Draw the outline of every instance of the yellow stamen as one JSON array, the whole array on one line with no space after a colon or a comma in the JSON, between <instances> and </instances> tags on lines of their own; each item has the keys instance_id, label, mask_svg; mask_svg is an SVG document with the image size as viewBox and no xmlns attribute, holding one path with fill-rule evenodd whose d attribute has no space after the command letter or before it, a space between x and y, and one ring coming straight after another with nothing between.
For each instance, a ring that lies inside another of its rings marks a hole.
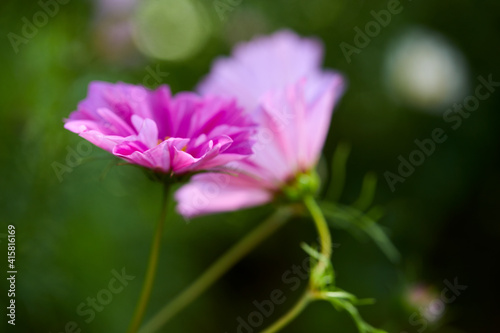
<instances>
[{"instance_id":1,"label":"yellow stamen","mask_svg":"<svg viewBox=\"0 0 500 333\"><path fill-rule=\"evenodd\" d=\"M158 145L164 141L169 140L167 139L171 138L170 136L166 136L163 140L159 139L158 138L157 145ZM184 152L188 151L187 150L187 145L185 145L181 150Z\"/></svg>"},{"instance_id":2,"label":"yellow stamen","mask_svg":"<svg viewBox=\"0 0 500 333\"><path fill-rule=\"evenodd\" d=\"M166 136L163 140L159 139L158 138L157 145L158 145L164 141L168 140L170 137L171 136Z\"/></svg>"}]
</instances>

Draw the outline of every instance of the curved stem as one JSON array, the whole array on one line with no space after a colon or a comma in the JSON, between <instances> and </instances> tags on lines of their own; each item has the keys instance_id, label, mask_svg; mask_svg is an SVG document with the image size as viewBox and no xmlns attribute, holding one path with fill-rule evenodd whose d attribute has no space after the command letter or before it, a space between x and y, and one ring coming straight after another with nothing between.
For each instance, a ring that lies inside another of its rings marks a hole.
<instances>
[{"instance_id":1,"label":"curved stem","mask_svg":"<svg viewBox=\"0 0 500 333\"><path fill-rule=\"evenodd\" d=\"M320 260L315 268L319 271L317 272L320 276L323 273L327 266L327 262L330 258L332 253L332 243L329 229L328 225L320 208L312 196L308 196L304 198L304 202L314 220L318 233L320 237L321 247L321 254L324 260Z\"/></svg>"},{"instance_id":2,"label":"curved stem","mask_svg":"<svg viewBox=\"0 0 500 333\"><path fill-rule=\"evenodd\" d=\"M141 294L128 330L128 333L136 333L138 330L142 321L151 293L155 277L157 266L161 242L165 220L166 219L169 194L169 185L165 182L163 189L163 194L160 217L157 223L152 242L149 259Z\"/></svg>"},{"instance_id":3,"label":"curved stem","mask_svg":"<svg viewBox=\"0 0 500 333\"><path fill-rule=\"evenodd\" d=\"M182 310L201 294L232 267L237 262L265 239L276 231L292 216L293 212L292 207L282 207L274 214L259 226L231 248L221 257L193 283L172 301L161 309L139 332L144 333L154 332L161 328L165 323Z\"/></svg>"},{"instance_id":4,"label":"curved stem","mask_svg":"<svg viewBox=\"0 0 500 333\"><path fill-rule=\"evenodd\" d=\"M321 247L321 259L315 267L316 272L311 272L311 276L316 274L321 275L327 267L329 261L332 253L331 237L327 223L320 208L312 196L306 196L304 199L304 203L311 215L314 221L320 237ZM299 300L290 311L283 316L271 326L261 333L270 333L277 332L283 328L302 312L310 302L318 298L318 297L314 283L314 279L310 279L310 283L307 289Z\"/></svg>"},{"instance_id":5,"label":"curved stem","mask_svg":"<svg viewBox=\"0 0 500 333\"><path fill-rule=\"evenodd\" d=\"M302 296L292 309L288 312L272 325L266 329L260 333L272 333L277 332L283 328L302 312L307 306L314 298L308 289L306 290Z\"/></svg>"}]
</instances>

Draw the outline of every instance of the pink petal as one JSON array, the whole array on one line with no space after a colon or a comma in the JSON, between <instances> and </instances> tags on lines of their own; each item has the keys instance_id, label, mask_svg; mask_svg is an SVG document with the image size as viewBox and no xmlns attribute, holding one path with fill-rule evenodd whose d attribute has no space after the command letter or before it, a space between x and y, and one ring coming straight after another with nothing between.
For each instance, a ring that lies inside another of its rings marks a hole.
<instances>
[{"instance_id":1,"label":"pink petal","mask_svg":"<svg viewBox=\"0 0 500 333\"><path fill-rule=\"evenodd\" d=\"M149 148L155 147L158 143L159 138L158 135L158 129L155 122L152 120L147 118L143 120L140 116L134 115L132 117L132 122L138 133L137 140L145 144Z\"/></svg>"},{"instance_id":2,"label":"pink petal","mask_svg":"<svg viewBox=\"0 0 500 333\"><path fill-rule=\"evenodd\" d=\"M272 200L272 196L271 192L259 187L252 187L250 182L247 187L239 185L237 177L221 174L204 174L196 176L192 183L183 186L175 193L175 197L178 202L177 211L184 216L189 218L199 215L217 212L231 211L263 204Z\"/></svg>"},{"instance_id":3,"label":"pink petal","mask_svg":"<svg viewBox=\"0 0 500 333\"><path fill-rule=\"evenodd\" d=\"M114 147L119 144L125 139L119 136L115 136L105 135L98 131L93 130L89 130L80 133L80 136L97 146L107 151L112 152Z\"/></svg>"},{"instance_id":4,"label":"pink petal","mask_svg":"<svg viewBox=\"0 0 500 333\"><path fill-rule=\"evenodd\" d=\"M345 82L341 75L331 72L322 76L320 80L312 81L312 87L309 92L310 96L314 96L308 106L308 112L306 126L304 130L307 135L307 156L304 162L306 166L315 165L318 160L329 130L334 107L337 102L344 92L345 88Z\"/></svg>"},{"instance_id":5,"label":"pink petal","mask_svg":"<svg viewBox=\"0 0 500 333\"><path fill-rule=\"evenodd\" d=\"M131 147L124 144L116 145L113 151L113 154L124 159L133 164L137 164L143 166L147 168L165 170L159 166L155 165L150 157L140 151L131 149Z\"/></svg>"},{"instance_id":6,"label":"pink petal","mask_svg":"<svg viewBox=\"0 0 500 333\"><path fill-rule=\"evenodd\" d=\"M129 135L134 134L133 130L127 122L118 116L113 112L106 108L98 108L96 111L99 116L105 121L106 127L110 132L116 135L125 136Z\"/></svg>"},{"instance_id":7,"label":"pink petal","mask_svg":"<svg viewBox=\"0 0 500 333\"><path fill-rule=\"evenodd\" d=\"M283 30L269 36L257 38L249 42L236 45L232 58L222 58L215 61L211 72L197 88L202 94L206 94L237 97L238 101L246 110L251 111L256 108L262 96L267 92L283 88L289 84L318 71L322 56L322 46L320 42L314 39L303 39L291 31Z\"/></svg>"}]
</instances>

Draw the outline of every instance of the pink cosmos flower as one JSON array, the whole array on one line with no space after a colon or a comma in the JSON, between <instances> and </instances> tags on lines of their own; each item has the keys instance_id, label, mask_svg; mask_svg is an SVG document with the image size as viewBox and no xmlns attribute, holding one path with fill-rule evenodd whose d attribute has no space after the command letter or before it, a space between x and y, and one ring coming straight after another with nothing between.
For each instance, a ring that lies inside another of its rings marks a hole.
<instances>
[{"instance_id":1,"label":"pink cosmos flower","mask_svg":"<svg viewBox=\"0 0 500 333\"><path fill-rule=\"evenodd\" d=\"M217 97L201 97L193 93L182 93L172 96L168 87L164 85L152 92L144 87L121 83L92 82L89 87L88 97L78 105L78 110L72 113L65 121L65 128L76 133L101 148L129 162L163 173L183 174L216 168L236 159L240 159L252 153L250 136L256 130L252 120L237 107L234 100Z\"/></svg>"},{"instance_id":2,"label":"pink cosmos flower","mask_svg":"<svg viewBox=\"0 0 500 333\"><path fill-rule=\"evenodd\" d=\"M205 95L235 96L259 125L258 131L254 137L256 144L253 148L254 154L244 160L226 165L235 175L203 174L193 177L190 183L179 189L175 195L178 202L177 210L186 217L210 213L228 211L264 204L271 201L288 186L298 181L299 176L310 173L316 166L329 128L333 107L344 91L344 82L343 77L334 72L321 70L322 46L317 40L303 39L289 31L280 31L268 37L262 37L237 46L231 58L224 58L216 61L210 74L199 86L200 92Z\"/></svg>"}]
</instances>

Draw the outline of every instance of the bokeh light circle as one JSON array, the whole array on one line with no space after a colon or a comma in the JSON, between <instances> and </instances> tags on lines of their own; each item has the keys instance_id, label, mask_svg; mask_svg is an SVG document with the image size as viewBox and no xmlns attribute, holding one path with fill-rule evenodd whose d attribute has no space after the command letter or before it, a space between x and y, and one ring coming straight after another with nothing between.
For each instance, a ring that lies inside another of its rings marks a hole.
<instances>
[{"instance_id":1,"label":"bokeh light circle","mask_svg":"<svg viewBox=\"0 0 500 333\"><path fill-rule=\"evenodd\" d=\"M467 90L468 82L468 70L464 55L443 36L430 30L419 28L413 28L405 33L391 45L387 54L385 66L385 73L387 85L392 96L399 101L417 108L434 112L441 112L442 108L462 98Z\"/></svg>"},{"instance_id":2,"label":"bokeh light circle","mask_svg":"<svg viewBox=\"0 0 500 333\"><path fill-rule=\"evenodd\" d=\"M192 0L143 0L138 7L134 19L134 30L133 34L135 43L140 51L147 56L163 60L177 61L189 58L196 54L206 43L211 31L211 23L207 18L205 8L197 2Z\"/></svg>"}]
</instances>

